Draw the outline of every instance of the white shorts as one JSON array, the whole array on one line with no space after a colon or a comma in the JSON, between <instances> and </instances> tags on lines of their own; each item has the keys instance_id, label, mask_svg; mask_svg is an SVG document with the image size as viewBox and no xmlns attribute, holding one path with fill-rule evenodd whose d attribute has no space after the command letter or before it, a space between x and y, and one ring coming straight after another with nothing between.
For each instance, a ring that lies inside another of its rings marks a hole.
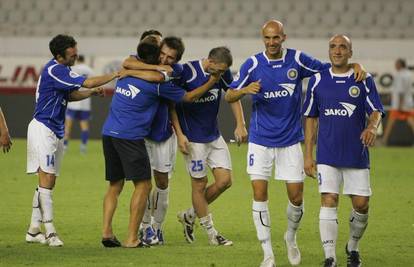
<instances>
[{"instance_id":1,"label":"white shorts","mask_svg":"<svg viewBox=\"0 0 414 267\"><path fill-rule=\"evenodd\" d=\"M162 142L156 142L151 140L145 139L146 148L149 156L151 167L152 169L162 173L171 173L174 169L176 159L177 145L177 138L174 132L171 137L166 140Z\"/></svg>"},{"instance_id":2,"label":"white shorts","mask_svg":"<svg viewBox=\"0 0 414 267\"><path fill-rule=\"evenodd\" d=\"M207 176L207 166L211 169L218 168L222 168L230 170L232 169L231 159L227 144L221 136L213 141L209 143L196 143L190 142L190 154L185 156L186 166L188 173L194 178L202 178Z\"/></svg>"},{"instance_id":3,"label":"white shorts","mask_svg":"<svg viewBox=\"0 0 414 267\"><path fill-rule=\"evenodd\" d=\"M370 176L369 169L343 168L337 168L329 165L319 164L317 166L318 175L319 191L321 193L334 193L339 194L341 184L344 183L343 190L343 194L347 195L368 196L372 195L370 184Z\"/></svg>"},{"instance_id":4,"label":"white shorts","mask_svg":"<svg viewBox=\"0 0 414 267\"><path fill-rule=\"evenodd\" d=\"M247 172L250 176L251 180L267 180L271 177L273 165L275 166L275 179L294 183L299 182L303 182L305 177L304 172L304 166L302 150L299 143L286 147L275 148L271 147L267 147L252 143L248 143L247 164Z\"/></svg>"},{"instance_id":5,"label":"white shorts","mask_svg":"<svg viewBox=\"0 0 414 267\"><path fill-rule=\"evenodd\" d=\"M27 173L30 174L37 173L39 168L43 171L47 173L56 174L54 175L59 176L59 174L63 152L64 145L63 144L63 139L59 139L51 130L42 123L34 119L29 123L27 137Z\"/></svg>"}]
</instances>

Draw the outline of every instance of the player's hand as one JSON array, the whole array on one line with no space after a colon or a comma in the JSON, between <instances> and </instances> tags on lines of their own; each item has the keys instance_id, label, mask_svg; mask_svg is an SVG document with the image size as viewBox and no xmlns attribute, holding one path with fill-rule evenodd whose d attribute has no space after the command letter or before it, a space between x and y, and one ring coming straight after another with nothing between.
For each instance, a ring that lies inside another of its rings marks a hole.
<instances>
[{"instance_id":1,"label":"player's hand","mask_svg":"<svg viewBox=\"0 0 414 267\"><path fill-rule=\"evenodd\" d=\"M361 140L363 145L368 147L369 146L373 146L375 142L377 133L377 128L372 126L368 126L362 133L360 137Z\"/></svg>"},{"instance_id":2,"label":"player's hand","mask_svg":"<svg viewBox=\"0 0 414 267\"><path fill-rule=\"evenodd\" d=\"M3 149L3 152L6 153L11 149L12 143L11 138L8 131L3 131L0 136L0 147L4 148Z\"/></svg>"},{"instance_id":3,"label":"player's hand","mask_svg":"<svg viewBox=\"0 0 414 267\"><path fill-rule=\"evenodd\" d=\"M184 135L179 135L181 136L177 136L177 140L179 149L184 155L189 155L190 153L190 144L188 138Z\"/></svg>"},{"instance_id":4,"label":"player's hand","mask_svg":"<svg viewBox=\"0 0 414 267\"><path fill-rule=\"evenodd\" d=\"M366 79L367 73L363 66L357 63L354 63L354 67L353 67L355 75L355 81L357 82L361 82L361 81Z\"/></svg>"},{"instance_id":5,"label":"player's hand","mask_svg":"<svg viewBox=\"0 0 414 267\"><path fill-rule=\"evenodd\" d=\"M316 163L313 159L312 157L305 157L304 160L304 170L307 176L314 178L316 178Z\"/></svg>"},{"instance_id":6,"label":"player's hand","mask_svg":"<svg viewBox=\"0 0 414 267\"><path fill-rule=\"evenodd\" d=\"M105 95L105 90L101 87L96 88L91 89L92 91L92 95L102 97L106 96Z\"/></svg>"},{"instance_id":7,"label":"player's hand","mask_svg":"<svg viewBox=\"0 0 414 267\"><path fill-rule=\"evenodd\" d=\"M258 93L260 91L261 87L261 80L258 80L258 81L250 83L249 85L243 88L244 95L245 94L250 94L254 95Z\"/></svg>"},{"instance_id":8,"label":"player's hand","mask_svg":"<svg viewBox=\"0 0 414 267\"><path fill-rule=\"evenodd\" d=\"M238 145L239 146L241 145L239 144L246 142L247 140L248 133L246 128L243 124L242 126L237 126L234 132L235 139Z\"/></svg>"},{"instance_id":9,"label":"player's hand","mask_svg":"<svg viewBox=\"0 0 414 267\"><path fill-rule=\"evenodd\" d=\"M156 67L157 71L164 72L165 72L170 76L173 72L173 68L169 65L159 65Z\"/></svg>"}]
</instances>

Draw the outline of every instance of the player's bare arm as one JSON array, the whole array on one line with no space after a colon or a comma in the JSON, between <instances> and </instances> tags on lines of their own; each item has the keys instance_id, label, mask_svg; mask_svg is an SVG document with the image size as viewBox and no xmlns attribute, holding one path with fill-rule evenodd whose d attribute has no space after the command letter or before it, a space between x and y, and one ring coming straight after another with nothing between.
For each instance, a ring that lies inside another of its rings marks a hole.
<instances>
[{"instance_id":1,"label":"player's bare arm","mask_svg":"<svg viewBox=\"0 0 414 267\"><path fill-rule=\"evenodd\" d=\"M129 76L145 80L151 82L163 82L165 79L164 75L161 73L157 71L149 70L139 70L125 69L122 76L120 76L120 79L124 78L128 76Z\"/></svg>"},{"instance_id":2,"label":"player's bare arm","mask_svg":"<svg viewBox=\"0 0 414 267\"><path fill-rule=\"evenodd\" d=\"M134 70L147 70L160 71L164 71L168 73L166 74L170 74L174 71L170 65L157 65L147 64L139 60L135 57L133 56L129 56L131 57L126 58L123 63L122 65L125 69Z\"/></svg>"},{"instance_id":3,"label":"player's bare arm","mask_svg":"<svg viewBox=\"0 0 414 267\"><path fill-rule=\"evenodd\" d=\"M177 142L179 150L185 155L188 155L190 151L189 150L189 141L183 132L179 122L178 116L175 109L175 105L174 103L170 103L169 105L169 109L171 121L172 125L173 125L174 131L177 137Z\"/></svg>"},{"instance_id":4,"label":"player's bare arm","mask_svg":"<svg viewBox=\"0 0 414 267\"><path fill-rule=\"evenodd\" d=\"M69 100L70 102L75 101L79 101L87 98L91 96L98 96L103 97L104 95L104 89L99 87L100 88L95 88L79 91L80 90L76 90L70 93L69 98Z\"/></svg>"},{"instance_id":5,"label":"player's bare arm","mask_svg":"<svg viewBox=\"0 0 414 267\"><path fill-rule=\"evenodd\" d=\"M236 127L234 133L235 139L239 146L241 142L246 142L247 140L248 133L245 125L245 121L242 106L240 100L230 104L232 111L236 121Z\"/></svg>"},{"instance_id":6,"label":"player's bare arm","mask_svg":"<svg viewBox=\"0 0 414 267\"><path fill-rule=\"evenodd\" d=\"M316 163L314 159L313 158L313 147L315 143L316 139L316 135L318 120L318 118L314 117L306 117L305 120L305 148L304 165L304 169L307 176L314 178L316 178Z\"/></svg>"},{"instance_id":7,"label":"player's bare arm","mask_svg":"<svg viewBox=\"0 0 414 267\"><path fill-rule=\"evenodd\" d=\"M250 94L251 95L257 94L260 90L261 86L260 81L259 79L258 81L250 83L249 85L238 90L227 90L225 97L225 100L230 103L235 102L239 100L246 95Z\"/></svg>"},{"instance_id":8,"label":"player's bare arm","mask_svg":"<svg viewBox=\"0 0 414 267\"><path fill-rule=\"evenodd\" d=\"M197 100L202 96L209 90L214 86L214 84L218 82L221 76L222 75L215 74L213 75L211 75L209 79L206 83L199 87L191 91L187 92L186 93L183 98L183 101L186 102L193 102Z\"/></svg>"},{"instance_id":9,"label":"player's bare arm","mask_svg":"<svg viewBox=\"0 0 414 267\"><path fill-rule=\"evenodd\" d=\"M5 118L1 108L0 109L0 147L3 147L3 151L4 153L9 152L10 149L12 145L11 136L10 138L9 132Z\"/></svg>"},{"instance_id":10,"label":"player's bare arm","mask_svg":"<svg viewBox=\"0 0 414 267\"><path fill-rule=\"evenodd\" d=\"M375 112L372 112L369 118L369 121L367 126L362 133L360 138L362 142L365 146L372 146L374 145L377 133L378 126L381 120L381 113L377 111L373 111Z\"/></svg>"},{"instance_id":11,"label":"player's bare arm","mask_svg":"<svg viewBox=\"0 0 414 267\"><path fill-rule=\"evenodd\" d=\"M108 74L100 76L93 77L86 79L82 85L82 87L88 88L92 88L101 86L123 75L124 70L120 70L122 71L115 72Z\"/></svg>"}]
</instances>

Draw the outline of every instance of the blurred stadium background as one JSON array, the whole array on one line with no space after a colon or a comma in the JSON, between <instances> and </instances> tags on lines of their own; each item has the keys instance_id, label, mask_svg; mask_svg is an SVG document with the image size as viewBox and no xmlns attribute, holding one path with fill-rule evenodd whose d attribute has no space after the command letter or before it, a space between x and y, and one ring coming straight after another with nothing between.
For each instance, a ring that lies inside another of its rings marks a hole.
<instances>
[{"instance_id":1,"label":"blurred stadium background","mask_svg":"<svg viewBox=\"0 0 414 267\"><path fill-rule=\"evenodd\" d=\"M336 0L263 0L259 1L241 0L170 0L119 0L0 0L0 103L8 119L11 132L14 137L25 137L27 125L31 118L34 105L34 89L43 64L51 57L47 44L54 35L61 33L73 35L78 42L79 53L84 54L88 63L99 74L118 68L125 57L135 52L139 35L145 30L151 28L160 30L165 36L174 35L182 37L186 45L186 49L182 62L199 58L206 57L209 50L217 45L227 45L232 51L234 58L233 72L237 72L238 68L247 57L264 49L260 36L260 28L266 20L273 18L284 22L288 39L284 46L302 50L317 58L327 60L327 42L329 37L336 33L344 33L352 37L354 48L353 61L361 63L374 75L385 106L390 104L389 90L392 86L395 58L406 58L409 66L414 67L414 0L350 0L346 1ZM110 97L103 99L93 99L93 108L92 137L99 138L101 125L106 115ZM412 144L414 139L405 123L399 123L390 139L390 144ZM224 110L220 119L224 135L228 140L231 136L233 123L224 123L231 119L226 105L222 105ZM247 120L250 112L248 102L245 109Z\"/></svg>"}]
</instances>

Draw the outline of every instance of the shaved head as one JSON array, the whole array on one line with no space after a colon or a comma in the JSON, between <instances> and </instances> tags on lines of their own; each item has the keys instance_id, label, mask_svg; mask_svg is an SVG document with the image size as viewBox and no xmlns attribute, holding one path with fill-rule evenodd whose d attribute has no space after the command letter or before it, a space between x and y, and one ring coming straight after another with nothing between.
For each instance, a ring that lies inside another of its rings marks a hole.
<instances>
[{"instance_id":1,"label":"shaved head","mask_svg":"<svg viewBox=\"0 0 414 267\"><path fill-rule=\"evenodd\" d=\"M265 53L269 59L274 59L281 58L283 50L282 45L286 38L286 35L284 34L283 25L280 21L274 20L269 20L263 25L262 30L262 38L266 49Z\"/></svg>"},{"instance_id":2,"label":"shaved head","mask_svg":"<svg viewBox=\"0 0 414 267\"><path fill-rule=\"evenodd\" d=\"M271 29L273 30L281 33L284 34L283 25L284 24L277 20L269 20L263 25L262 29L262 33L264 33L265 30Z\"/></svg>"},{"instance_id":3,"label":"shaved head","mask_svg":"<svg viewBox=\"0 0 414 267\"><path fill-rule=\"evenodd\" d=\"M349 49L352 50L352 44L351 39L347 36L343 34L337 34L330 38L329 43L332 43L334 41L340 39L338 40L342 40L344 41L349 45Z\"/></svg>"}]
</instances>

